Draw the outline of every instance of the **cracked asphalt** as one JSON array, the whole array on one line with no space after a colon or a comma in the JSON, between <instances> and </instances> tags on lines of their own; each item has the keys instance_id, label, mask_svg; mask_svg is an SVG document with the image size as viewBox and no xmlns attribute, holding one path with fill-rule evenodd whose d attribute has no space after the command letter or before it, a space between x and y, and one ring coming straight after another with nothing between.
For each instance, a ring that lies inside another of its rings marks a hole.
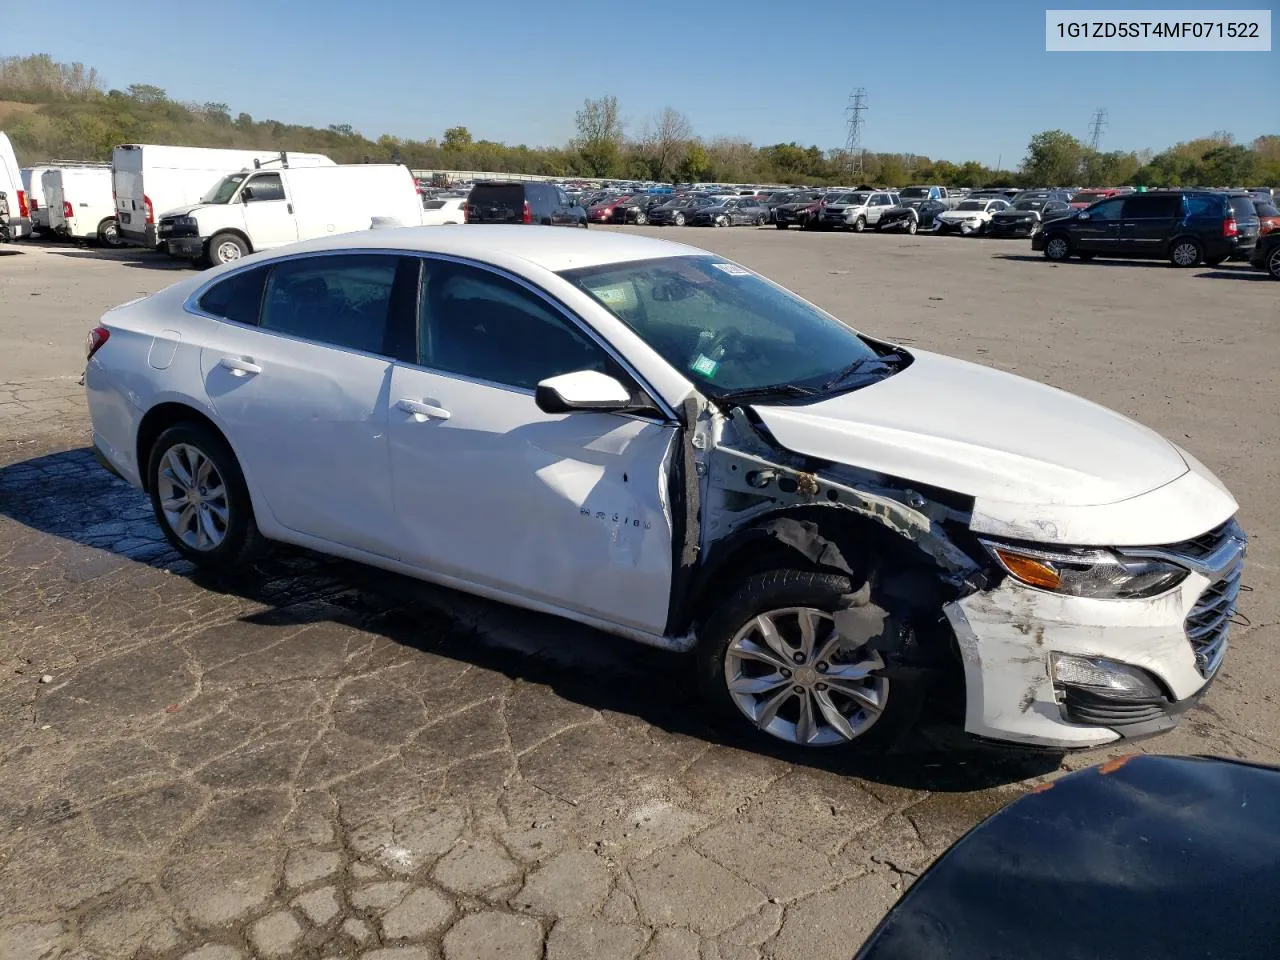
<instances>
[{"instance_id":1,"label":"cracked asphalt","mask_svg":"<svg viewBox=\"0 0 1280 960\"><path fill-rule=\"evenodd\" d=\"M79 377L85 333L104 309L172 282L174 265L150 255L22 245L0 254L0 950L2 960L322 958L622 958L848 958L912 879L968 827L1042 780L1123 751L1208 753L1280 763L1277 453L1276 287L1240 267L1183 271L1147 264L1048 265L1016 241L668 230L754 266L870 332L1042 379L1118 408L1189 447L1234 489L1252 542L1240 617L1222 675L1175 733L1136 745L1064 758L965 748L937 735L915 752L883 761L796 755L727 740L704 721L684 660L571 625L312 554L281 549L232 581L199 576L165 545L144 497L98 468L87 450L88 424Z\"/></svg>"}]
</instances>

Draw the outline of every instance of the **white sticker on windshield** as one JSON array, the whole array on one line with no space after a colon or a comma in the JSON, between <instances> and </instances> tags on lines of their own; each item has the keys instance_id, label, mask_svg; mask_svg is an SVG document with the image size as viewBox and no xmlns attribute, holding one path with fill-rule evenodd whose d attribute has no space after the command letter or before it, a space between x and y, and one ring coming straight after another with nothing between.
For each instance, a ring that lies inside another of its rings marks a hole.
<instances>
[{"instance_id":1,"label":"white sticker on windshield","mask_svg":"<svg viewBox=\"0 0 1280 960\"><path fill-rule=\"evenodd\" d=\"M739 277L752 275L750 271L740 266L730 263L714 263L710 265L731 276L735 276Z\"/></svg>"}]
</instances>

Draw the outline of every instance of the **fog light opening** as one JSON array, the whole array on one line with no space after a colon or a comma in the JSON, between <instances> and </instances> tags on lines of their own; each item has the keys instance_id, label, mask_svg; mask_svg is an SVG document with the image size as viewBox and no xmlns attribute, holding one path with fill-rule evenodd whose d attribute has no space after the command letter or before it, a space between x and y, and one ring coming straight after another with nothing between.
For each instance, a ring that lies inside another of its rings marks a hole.
<instances>
[{"instance_id":1,"label":"fog light opening","mask_svg":"<svg viewBox=\"0 0 1280 960\"><path fill-rule=\"evenodd\" d=\"M1055 683L1087 689L1092 692L1112 698L1142 700L1166 697L1158 681L1146 671L1137 667L1106 659L1051 653L1052 675Z\"/></svg>"}]
</instances>

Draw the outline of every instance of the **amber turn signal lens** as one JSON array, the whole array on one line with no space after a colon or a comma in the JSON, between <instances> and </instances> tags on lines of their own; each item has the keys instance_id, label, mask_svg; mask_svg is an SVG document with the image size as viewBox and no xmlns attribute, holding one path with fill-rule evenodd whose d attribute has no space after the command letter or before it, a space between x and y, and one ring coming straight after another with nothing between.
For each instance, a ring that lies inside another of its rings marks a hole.
<instances>
[{"instance_id":1,"label":"amber turn signal lens","mask_svg":"<svg viewBox=\"0 0 1280 960\"><path fill-rule=\"evenodd\" d=\"M1046 562L1012 552L1006 549L997 549L996 552L1007 570L1016 578L1030 585L1050 590L1057 590L1061 584L1061 578L1058 572Z\"/></svg>"}]
</instances>

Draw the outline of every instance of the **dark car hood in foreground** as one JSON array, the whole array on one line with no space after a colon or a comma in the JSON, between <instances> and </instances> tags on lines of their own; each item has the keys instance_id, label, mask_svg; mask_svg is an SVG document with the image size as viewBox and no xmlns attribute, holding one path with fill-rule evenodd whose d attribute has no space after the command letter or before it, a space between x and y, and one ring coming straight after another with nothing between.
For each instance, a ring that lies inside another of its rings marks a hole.
<instances>
[{"instance_id":1,"label":"dark car hood in foreground","mask_svg":"<svg viewBox=\"0 0 1280 960\"><path fill-rule=\"evenodd\" d=\"M1215 759L1140 756L1119 759L1065 777L1016 800L955 843L908 891L856 955L856 960L1028 960L1064 960L1250 958L1275 956L1280 942L1280 913L1275 904L1280 881L1280 769Z\"/></svg>"}]
</instances>

